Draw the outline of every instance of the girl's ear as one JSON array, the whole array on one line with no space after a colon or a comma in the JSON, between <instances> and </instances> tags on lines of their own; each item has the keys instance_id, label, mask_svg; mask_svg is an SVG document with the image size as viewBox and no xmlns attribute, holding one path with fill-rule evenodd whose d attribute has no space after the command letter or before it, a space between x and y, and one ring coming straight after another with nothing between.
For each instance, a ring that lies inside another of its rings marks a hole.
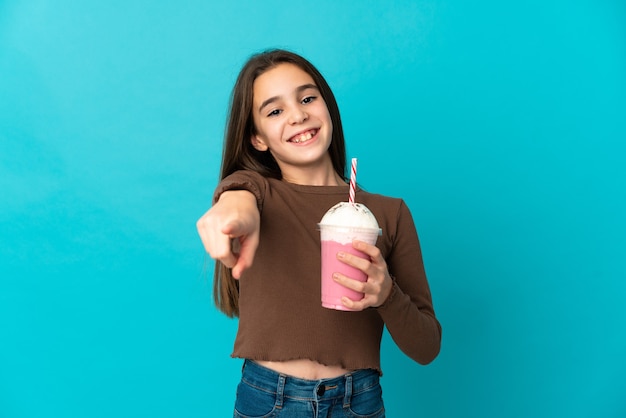
<instances>
[{"instance_id":1,"label":"girl's ear","mask_svg":"<svg viewBox=\"0 0 626 418\"><path fill-rule=\"evenodd\" d=\"M252 135L251 138L251 142L254 148L258 150L259 151L263 152L268 150L268 146L257 136L259 135Z\"/></svg>"}]
</instances>

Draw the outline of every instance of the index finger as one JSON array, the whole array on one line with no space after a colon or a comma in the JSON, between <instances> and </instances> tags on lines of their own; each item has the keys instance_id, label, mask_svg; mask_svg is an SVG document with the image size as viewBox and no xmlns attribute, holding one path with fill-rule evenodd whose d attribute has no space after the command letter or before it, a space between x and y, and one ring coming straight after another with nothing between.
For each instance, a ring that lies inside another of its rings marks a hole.
<instances>
[{"instance_id":1,"label":"index finger","mask_svg":"<svg viewBox=\"0 0 626 418\"><path fill-rule=\"evenodd\" d=\"M232 249L232 239L229 235L222 233L215 233L213 229L207 226L203 223L198 223L198 232L206 252L214 259L221 261L225 265L230 268L236 264L237 258Z\"/></svg>"},{"instance_id":2,"label":"index finger","mask_svg":"<svg viewBox=\"0 0 626 418\"><path fill-rule=\"evenodd\" d=\"M368 255L374 261L382 261L382 255L379 249L375 245L366 243L366 242L355 239L352 243L352 247Z\"/></svg>"}]
</instances>

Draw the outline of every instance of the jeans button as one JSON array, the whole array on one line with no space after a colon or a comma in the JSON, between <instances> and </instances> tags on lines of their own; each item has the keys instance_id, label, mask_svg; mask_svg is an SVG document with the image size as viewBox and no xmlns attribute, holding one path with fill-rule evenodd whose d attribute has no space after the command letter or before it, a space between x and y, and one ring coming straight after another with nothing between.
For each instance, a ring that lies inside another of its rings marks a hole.
<instances>
[{"instance_id":1,"label":"jeans button","mask_svg":"<svg viewBox=\"0 0 626 418\"><path fill-rule=\"evenodd\" d=\"M325 387L326 386L322 385L317 388L317 395L319 396L323 396L325 392Z\"/></svg>"}]
</instances>

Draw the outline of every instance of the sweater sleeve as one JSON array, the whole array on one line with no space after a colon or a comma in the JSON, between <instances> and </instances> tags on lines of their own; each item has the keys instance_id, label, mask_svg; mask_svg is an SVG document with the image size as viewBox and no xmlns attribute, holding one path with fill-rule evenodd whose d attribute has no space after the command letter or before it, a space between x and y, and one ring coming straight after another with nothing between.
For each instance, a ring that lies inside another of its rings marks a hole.
<instances>
[{"instance_id":1,"label":"sweater sleeve","mask_svg":"<svg viewBox=\"0 0 626 418\"><path fill-rule=\"evenodd\" d=\"M404 353L414 360L421 364L427 364L434 360L439 353L441 340L441 326L435 315L430 291L423 264L421 251L416 229L410 211L402 201L398 211L396 232L391 250L386 260L390 274L394 277L394 284L390 295L383 305L377 308L393 340Z\"/></svg>"},{"instance_id":2,"label":"sweater sleeve","mask_svg":"<svg viewBox=\"0 0 626 418\"><path fill-rule=\"evenodd\" d=\"M221 180L214 192L213 199L213 204L216 203L223 192L233 190L246 190L250 192L255 196L259 210L262 210L264 200L268 185L267 184L267 180L261 175L253 171L245 170L239 170Z\"/></svg>"}]
</instances>

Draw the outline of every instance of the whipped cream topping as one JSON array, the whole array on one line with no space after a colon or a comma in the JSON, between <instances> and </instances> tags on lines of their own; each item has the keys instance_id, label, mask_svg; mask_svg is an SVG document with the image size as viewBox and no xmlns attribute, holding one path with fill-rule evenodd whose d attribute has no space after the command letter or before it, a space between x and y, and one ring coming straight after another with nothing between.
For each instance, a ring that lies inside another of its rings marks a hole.
<instances>
[{"instance_id":1,"label":"whipped cream topping","mask_svg":"<svg viewBox=\"0 0 626 418\"><path fill-rule=\"evenodd\" d=\"M356 203L352 204L348 202L340 202L328 210L321 220L320 225L366 228L374 228L378 230L379 226L376 219L369 209L364 205L360 203Z\"/></svg>"}]
</instances>

